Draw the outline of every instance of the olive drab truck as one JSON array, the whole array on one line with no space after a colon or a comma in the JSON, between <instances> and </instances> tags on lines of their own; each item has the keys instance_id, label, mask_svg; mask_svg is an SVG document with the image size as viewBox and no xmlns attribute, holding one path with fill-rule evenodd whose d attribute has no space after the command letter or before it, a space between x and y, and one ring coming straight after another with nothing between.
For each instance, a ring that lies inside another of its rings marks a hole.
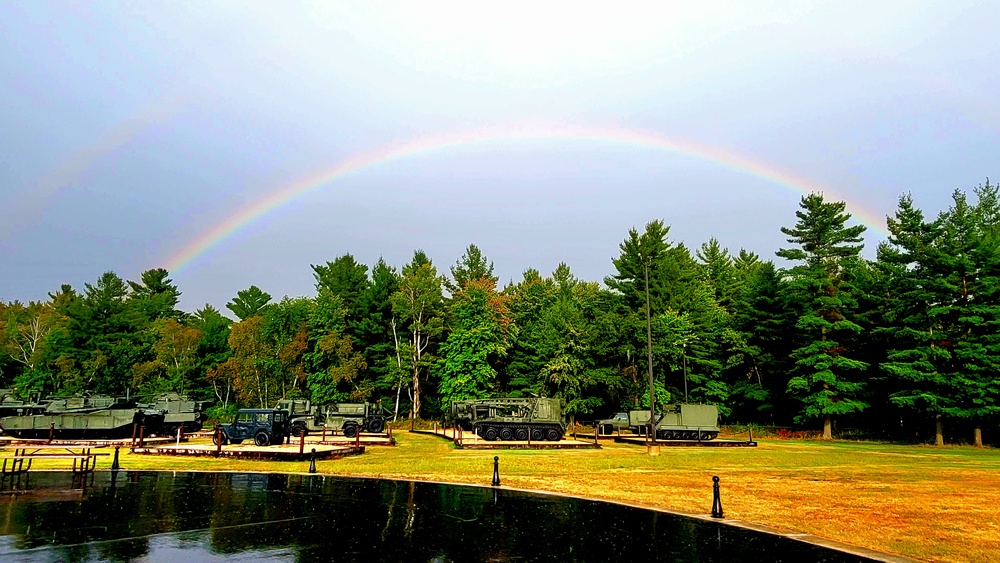
<instances>
[{"instance_id":1,"label":"olive drab truck","mask_svg":"<svg viewBox=\"0 0 1000 563\"><path fill-rule=\"evenodd\" d=\"M676 403L663 406L657 414L655 424L655 435L657 440L711 440L717 437L719 432L718 421L718 408L714 405ZM633 410L628 413L630 430L636 434L645 435L649 426L650 410Z\"/></svg>"},{"instance_id":2,"label":"olive drab truck","mask_svg":"<svg viewBox=\"0 0 1000 563\"><path fill-rule=\"evenodd\" d=\"M290 414L290 431L293 436L302 436L312 432L321 432L325 428L329 431L342 431L345 436L354 438L359 432L381 433L386 428L386 414L378 403L335 403L324 405L317 405L306 399L287 399L279 401L277 408L287 410Z\"/></svg>"},{"instance_id":3,"label":"olive drab truck","mask_svg":"<svg viewBox=\"0 0 1000 563\"><path fill-rule=\"evenodd\" d=\"M448 422L459 426L465 430L470 430L487 441L502 440L514 440L557 441L561 440L568 426L564 416L565 400L552 398L495 398L491 399L461 400L453 401L446 417Z\"/></svg>"}]
</instances>

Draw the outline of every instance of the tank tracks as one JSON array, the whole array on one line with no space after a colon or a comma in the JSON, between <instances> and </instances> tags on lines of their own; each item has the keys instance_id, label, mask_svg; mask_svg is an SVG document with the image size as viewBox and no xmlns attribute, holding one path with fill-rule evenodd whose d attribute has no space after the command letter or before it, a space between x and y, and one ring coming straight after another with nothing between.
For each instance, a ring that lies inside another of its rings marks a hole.
<instances>
[{"instance_id":1,"label":"tank tracks","mask_svg":"<svg viewBox=\"0 0 1000 563\"><path fill-rule=\"evenodd\" d=\"M473 432L487 441L526 441L530 440L535 441L561 441L565 430L557 424L523 424L486 423L473 425Z\"/></svg>"}]
</instances>

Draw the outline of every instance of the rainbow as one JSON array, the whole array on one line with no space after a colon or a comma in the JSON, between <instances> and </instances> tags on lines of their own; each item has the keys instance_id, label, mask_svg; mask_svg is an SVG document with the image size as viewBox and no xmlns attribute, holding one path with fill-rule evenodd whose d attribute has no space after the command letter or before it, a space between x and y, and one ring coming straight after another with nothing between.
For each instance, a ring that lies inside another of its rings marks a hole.
<instances>
[{"instance_id":1,"label":"rainbow","mask_svg":"<svg viewBox=\"0 0 1000 563\"><path fill-rule=\"evenodd\" d=\"M759 161L731 150L664 135L650 131L631 129L563 126L530 127L481 129L464 132L425 136L348 157L327 168L319 169L293 182L276 187L266 195L241 207L221 221L192 239L166 259L164 267L173 274L181 271L201 255L242 228L306 192L319 188L350 174L396 159L449 148L488 142L518 140L565 140L610 142L662 150L708 160L787 187L801 193L823 192L830 200L847 201L833 190L808 179ZM883 237L887 236L884 216L857 203L848 201L848 210L859 221L867 225Z\"/></svg>"}]
</instances>

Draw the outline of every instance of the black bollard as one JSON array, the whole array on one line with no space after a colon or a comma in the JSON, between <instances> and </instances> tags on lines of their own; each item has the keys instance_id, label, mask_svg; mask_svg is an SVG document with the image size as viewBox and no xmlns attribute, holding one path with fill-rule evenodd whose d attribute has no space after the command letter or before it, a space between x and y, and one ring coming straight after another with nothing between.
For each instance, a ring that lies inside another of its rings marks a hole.
<instances>
[{"instance_id":1,"label":"black bollard","mask_svg":"<svg viewBox=\"0 0 1000 563\"><path fill-rule=\"evenodd\" d=\"M115 450L114 457L111 469L112 471L116 471L120 470L119 459L119 452L120 446L115 446Z\"/></svg>"},{"instance_id":2,"label":"black bollard","mask_svg":"<svg viewBox=\"0 0 1000 563\"><path fill-rule=\"evenodd\" d=\"M309 473L317 473L316 464L316 449L312 447L311 451Z\"/></svg>"},{"instance_id":3,"label":"black bollard","mask_svg":"<svg viewBox=\"0 0 1000 563\"><path fill-rule=\"evenodd\" d=\"M713 495L712 518L724 518L724 516L720 496L719 477L717 476L713 476Z\"/></svg>"},{"instance_id":4,"label":"black bollard","mask_svg":"<svg viewBox=\"0 0 1000 563\"><path fill-rule=\"evenodd\" d=\"M494 470L493 475L492 486L500 486L499 469L498 470L499 463L499 457L495 455L494 460Z\"/></svg>"}]
</instances>

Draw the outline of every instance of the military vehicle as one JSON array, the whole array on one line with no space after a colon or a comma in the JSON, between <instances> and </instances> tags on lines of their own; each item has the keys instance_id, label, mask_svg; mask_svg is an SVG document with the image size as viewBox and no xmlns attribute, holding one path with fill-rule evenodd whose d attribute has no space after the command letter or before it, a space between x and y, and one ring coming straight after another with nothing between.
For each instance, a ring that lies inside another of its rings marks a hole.
<instances>
[{"instance_id":1,"label":"military vehicle","mask_svg":"<svg viewBox=\"0 0 1000 563\"><path fill-rule=\"evenodd\" d=\"M156 397L153 403L143 406L150 410L162 413L163 421L156 433L160 435L174 436L182 426L185 433L198 432L203 426L205 402L191 400L187 396L176 393L166 393Z\"/></svg>"},{"instance_id":2,"label":"military vehicle","mask_svg":"<svg viewBox=\"0 0 1000 563\"><path fill-rule=\"evenodd\" d=\"M621 429L630 429L629 416L627 412L617 412L610 418L600 420L597 424L599 434L604 435L610 435Z\"/></svg>"},{"instance_id":3,"label":"military vehicle","mask_svg":"<svg viewBox=\"0 0 1000 563\"><path fill-rule=\"evenodd\" d=\"M456 424L465 430L470 430L487 441L502 440L513 440L560 441L566 430L567 425L563 412L565 405L564 399L542 398L497 398L487 399L453 401L447 416L448 422Z\"/></svg>"},{"instance_id":4,"label":"military vehicle","mask_svg":"<svg viewBox=\"0 0 1000 563\"><path fill-rule=\"evenodd\" d=\"M679 403L665 405L657 415L655 423L655 435L658 440L711 440L717 437L719 432L718 421L718 408L714 405L688 404ZM634 410L628 412L630 429L637 434L643 435L647 434L650 416L650 410Z\"/></svg>"},{"instance_id":5,"label":"military vehicle","mask_svg":"<svg viewBox=\"0 0 1000 563\"><path fill-rule=\"evenodd\" d=\"M0 389L0 418L11 416L18 416L38 414L44 411L49 401L50 400L41 400L39 393L35 392L30 393L27 400L23 400L19 399L14 395L14 391L10 389Z\"/></svg>"},{"instance_id":6,"label":"military vehicle","mask_svg":"<svg viewBox=\"0 0 1000 563\"><path fill-rule=\"evenodd\" d=\"M257 447L283 443L288 434L288 411L280 409L239 409L232 423L217 425L213 434L213 443L217 445L224 445L229 443L240 444L246 439L252 438Z\"/></svg>"},{"instance_id":7,"label":"military vehicle","mask_svg":"<svg viewBox=\"0 0 1000 563\"><path fill-rule=\"evenodd\" d=\"M19 438L47 438L51 435L55 439L118 439L132 437L134 424L144 426L147 434L155 432L162 424L163 413L146 408L127 398L94 395L51 399L42 413L37 414L6 417L0 420L0 425L6 434Z\"/></svg>"},{"instance_id":8,"label":"military vehicle","mask_svg":"<svg viewBox=\"0 0 1000 563\"><path fill-rule=\"evenodd\" d=\"M378 403L336 403L325 405L316 405L305 399L287 399L279 401L276 408L288 410L290 418L290 433L296 437L306 435L310 432L321 432L324 427L329 430L342 430L345 436L352 437L363 431L374 433L382 432L386 425L386 414Z\"/></svg>"}]
</instances>

